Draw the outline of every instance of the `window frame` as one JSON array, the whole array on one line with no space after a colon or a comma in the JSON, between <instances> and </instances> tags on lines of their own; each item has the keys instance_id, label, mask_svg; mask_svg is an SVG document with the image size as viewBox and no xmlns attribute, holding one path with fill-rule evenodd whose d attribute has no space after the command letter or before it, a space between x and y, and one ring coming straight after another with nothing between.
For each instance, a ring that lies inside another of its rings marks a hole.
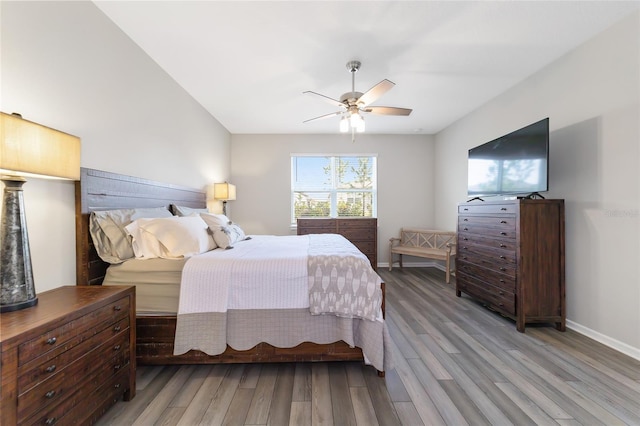
<instances>
[{"instance_id":1,"label":"window frame","mask_svg":"<svg viewBox=\"0 0 640 426\"><path fill-rule=\"evenodd\" d=\"M377 218L377 202L378 180L377 175L378 169L377 165L378 155L369 153L359 153L355 154L351 153L337 154L319 153L292 153L290 156L290 210L291 224L295 226L297 221L295 210L296 194L301 193L329 193L330 203L330 211L329 216L302 216L305 218L317 218L321 219L340 218L367 217ZM295 187L296 165L295 160L302 157L329 158L331 163L331 185L330 189L301 189ZM336 174L337 170L336 163L339 158L368 158L372 160L371 185L373 189L352 188L339 188ZM338 216L338 194L351 193L371 193L371 216Z\"/></svg>"}]
</instances>

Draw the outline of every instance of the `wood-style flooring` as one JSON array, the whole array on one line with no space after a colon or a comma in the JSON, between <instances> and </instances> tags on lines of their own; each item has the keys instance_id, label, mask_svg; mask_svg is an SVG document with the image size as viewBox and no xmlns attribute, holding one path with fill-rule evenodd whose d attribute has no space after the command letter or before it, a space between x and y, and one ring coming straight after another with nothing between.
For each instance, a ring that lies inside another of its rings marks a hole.
<instances>
[{"instance_id":1,"label":"wood-style flooring","mask_svg":"<svg viewBox=\"0 0 640 426\"><path fill-rule=\"evenodd\" d=\"M386 284L387 322L392 339L393 369L386 371L386 378L379 378L373 368L356 362L195 366L138 367L137 395L131 402L119 402L100 419L101 425L356 425L571 425L640 425L640 362L569 330L563 333L552 327L528 326L524 334L516 332L514 322L493 313L467 297L455 298L454 284L444 284L444 272L434 268L394 268L392 273L380 267L379 273Z\"/></svg>"}]
</instances>

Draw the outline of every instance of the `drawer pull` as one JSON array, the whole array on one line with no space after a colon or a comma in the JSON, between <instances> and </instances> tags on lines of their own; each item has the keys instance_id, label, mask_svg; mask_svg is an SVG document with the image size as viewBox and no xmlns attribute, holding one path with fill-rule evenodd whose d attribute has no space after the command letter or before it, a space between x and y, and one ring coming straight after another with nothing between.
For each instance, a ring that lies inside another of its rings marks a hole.
<instances>
[{"instance_id":1,"label":"drawer pull","mask_svg":"<svg viewBox=\"0 0 640 426\"><path fill-rule=\"evenodd\" d=\"M508 210L507 209L506 207L503 207L499 210L504 211Z\"/></svg>"},{"instance_id":2,"label":"drawer pull","mask_svg":"<svg viewBox=\"0 0 640 426\"><path fill-rule=\"evenodd\" d=\"M56 337L52 337L48 339L47 339L46 343L49 345L52 345L56 343L57 339Z\"/></svg>"},{"instance_id":3,"label":"drawer pull","mask_svg":"<svg viewBox=\"0 0 640 426\"><path fill-rule=\"evenodd\" d=\"M468 238L467 237L463 237L463 238L464 241L468 241Z\"/></svg>"},{"instance_id":4,"label":"drawer pull","mask_svg":"<svg viewBox=\"0 0 640 426\"><path fill-rule=\"evenodd\" d=\"M508 222L504 220L503 220L499 222L502 224L506 224Z\"/></svg>"},{"instance_id":5,"label":"drawer pull","mask_svg":"<svg viewBox=\"0 0 640 426\"><path fill-rule=\"evenodd\" d=\"M505 294L502 290L501 292L500 290L499 295L504 295Z\"/></svg>"},{"instance_id":6,"label":"drawer pull","mask_svg":"<svg viewBox=\"0 0 640 426\"><path fill-rule=\"evenodd\" d=\"M116 351L120 350L121 346L122 345L115 345L113 349L115 351Z\"/></svg>"},{"instance_id":7,"label":"drawer pull","mask_svg":"<svg viewBox=\"0 0 640 426\"><path fill-rule=\"evenodd\" d=\"M117 326L115 326L113 330L116 332L118 332L122 329L121 328L118 324Z\"/></svg>"},{"instance_id":8,"label":"drawer pull","mask_svg":"<svg viewBox=\"0 0 640 426\"><path fill-rule=\"evenodd\" d=\"M468 211L468 208L463 208L464 211Z\"/></svg>"},{"instance_id":9,"label":"drawer pull","mask_svg":"<svg viewBox=\"0 0 640 426\"><path fill-rule=\"evenodd\" d=\"M120 366L122 365L118 364L113 367L115 371L117 371L122 367Z\"/></svg>"},{"instance_id":10,"label":"drawer pull","mask_svg":"<svg viewBox=\"0 0 640 426\"><path fill-rule=\"evenodd\" d=\"M463 246L462 248L463 250L467 250L469 248L467 246Z\"/></svg>"},{"instance_id":11,"label":"drawer pull","mask_svg":"<svg viewBox=\"0 0 640 426\"><path fill-rule=\"evenodd\" d=\"M44 425L51 425L55 424L56 420L56 417L49 417L51 418L47 418L44 423L46 424Z\"/></svg>"},{"instance_id":12,"label":"drawer pull","mask_svg":"<svg viewBox=\"0 0 640 426\"><path fill-rule=\"evenodd\" d=\"M504 232L500 232L501 235L506 236L507 234L507 233L503 231Z\"/></svg>"},{"instance_id":13,"label":"drawer pull","mask_svg":"<svg viewBox=\"0 0 640 426\"><path fill-rule=\"evenodd\" d=\"M502 248L506 248L506 245L504 244L500 244L501 249Z\"/></svg>"},{"instance_id":14,"label":"drawer pull","mask_svg":"<svg viewBox=\"0 0 640 426\"><path fill-rule=\"evenodd\" d=\"M121 309L122 309L120 305L117 305L113 307L114 311L121 311Z\"/></svg>"},{"instance_id":15,"label":"drawer pull","mask_svg":"<svg viewBox=\"0 0 640 426\"><path fill-rule=\"evenodd\" d=\"M500 259L506 259L506 257L502 255L501 254Z\"/></svg>"},{"instance_id":16,"label":"drawer pull","mask_svg":"<svg viewBox=\"0 0 640 426\"><path fill-rule=\"evenodd\" d=\"M44 396L49 399L53 398L55 396L56 392L57 391L51 390L47 392L46 392Z\"/></svg>"},{"instance_id":17,"label":"drawer pull","mask_svg":"<svg viewBox=\"0 0 640 426\"><path fill-rule=\"evenodd\" d=\"M56 370L56 365L54 364L55 365L51 365L44 370L48 373L50 373Z\"/></svg>"},{"instance_id":18,"label":"drawer pull","mask_svg":"<svg viewBox=\"0 0 640 426\"><path fill-rule=\"evenodd\" d=\"M463 260L467 260L467 256L463 256Z\"/></svg>"},{"instance_id":19,"label":"drawer pull","mask_svg":"<svg viewBox=\"0 0 640 426\"><path fill-rule=\"evenodd\" d=\"M500 271L506 271L506 268L502 267L498 269L500 269Z\"/></svg>"},{"instance_id":20,"label":"drawer pull","mask_svg":"<svg viewBox=\"0 0 640 426\"><path fill-rule=\"evenodd\" d=\"M463 221L466 221L464 222L468 221L468 218L464 218Z\"/></svg>"},{"instance_id":21,"label":"drawer pull","mask_svg":"<svg viewBox=\"0 0 640 426\"><path fill-rule=\"evenodd\" d=\"M503 279L498 280L502 283L505 283L505 280Z\"/></svg>"},{"instance_id":22,"label":"drawer pull","mask_svg":"<svg viewBox=\"0 0 640 426\"><path fill-rule=\"evenodd\" d=\"M121 385L118 383L114 385L115 390L116 389L119 389Z\"/></svg>"}]
</instances>

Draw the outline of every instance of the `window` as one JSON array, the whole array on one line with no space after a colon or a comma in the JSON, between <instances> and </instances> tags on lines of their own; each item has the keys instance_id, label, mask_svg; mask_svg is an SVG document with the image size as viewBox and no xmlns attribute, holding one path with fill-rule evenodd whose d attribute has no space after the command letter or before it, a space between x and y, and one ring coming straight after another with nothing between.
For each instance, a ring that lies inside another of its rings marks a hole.
<instances>
[{"instance_id":1,"label":"window","mask_svg":"<svg viewBox=\"0 0 640 426\"><path fill-rule=\"evenodd\" d=\"M292 224L300 217L377 217L377 182L376 157L372 155L362 156L332 156L310 155L292 155L291 162L291 200Z\"/></svg>"}]
</instances>

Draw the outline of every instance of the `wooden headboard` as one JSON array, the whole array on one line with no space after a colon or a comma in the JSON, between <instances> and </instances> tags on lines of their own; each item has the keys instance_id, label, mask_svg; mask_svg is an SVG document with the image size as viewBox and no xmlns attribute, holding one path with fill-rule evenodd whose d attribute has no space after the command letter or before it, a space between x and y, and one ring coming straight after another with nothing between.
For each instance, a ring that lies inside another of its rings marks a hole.
<instances>
[{"instance_id":1,"label":"wooden headboard","mask_svg":"<svg viewBox=\"0 0 640 426\"><path fill-rule=\"evenodd\" d=\"M97 285L102 283L108 264L100 259L93 245L93 241L89 232L89 216L92 211L131 208L157 207L164 206L168 208L172 204L195 208L206 208L206 195L205 191L152 181L134 177L87 168L81 168L81 174L80 181L76 182L75 194L76 214L76 285Z\"/></svg>"}]
</instances>

